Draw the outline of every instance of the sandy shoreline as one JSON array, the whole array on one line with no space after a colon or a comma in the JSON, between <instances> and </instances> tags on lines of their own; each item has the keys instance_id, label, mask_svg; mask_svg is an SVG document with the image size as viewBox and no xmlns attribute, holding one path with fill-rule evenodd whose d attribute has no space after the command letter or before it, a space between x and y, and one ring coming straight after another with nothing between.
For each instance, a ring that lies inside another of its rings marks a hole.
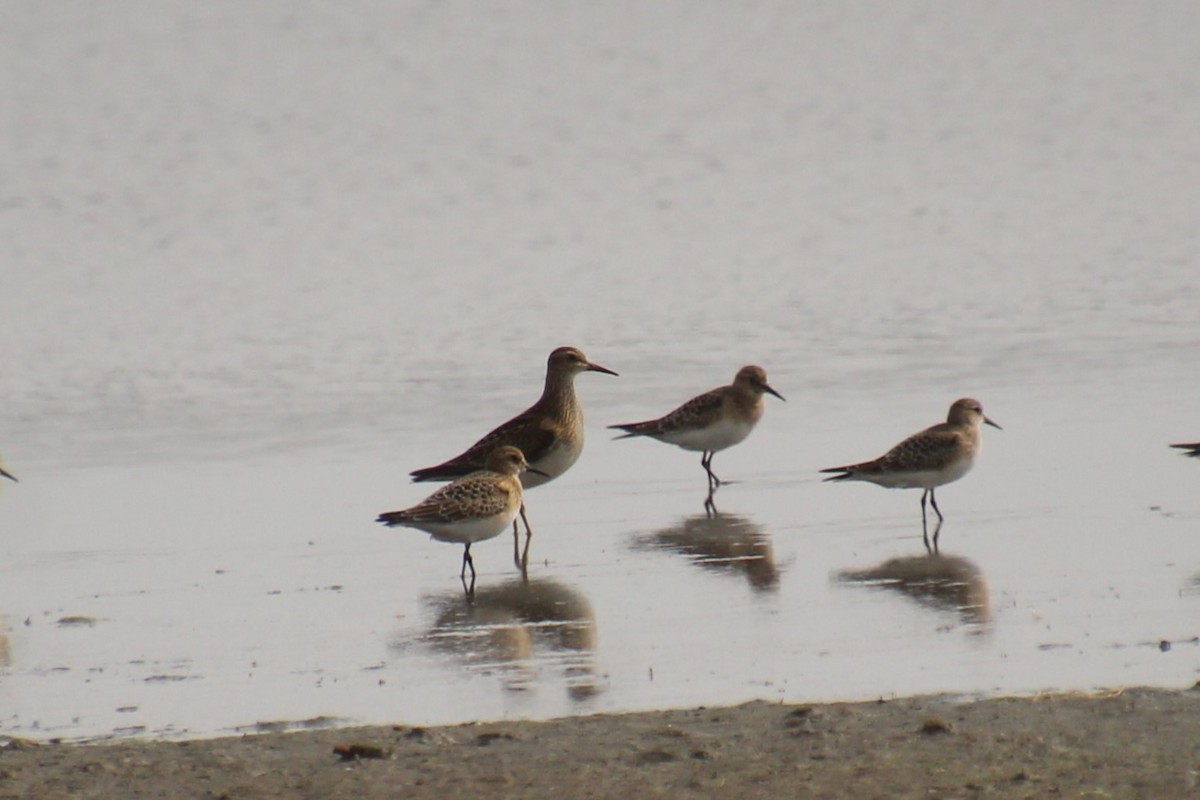
<instances>
[{"instance_id":1,"label":"sandy shoreline","mask_svg":"<svg viewBox=\"0 0 1200 800\"><path fill-rule=\"evenodd\" d=\"M10 740L0 750L0 798L91 798L170 797L246 799L297 797L346 798L546 797L760 796L849 797L1195 797L1200 766L1200 691L1133 689L1104 695L1060 695L958 702L940 696L870 703L798 705L756 702L738 706L570 718L541 722L495 722L432 728L374 727L253 735L181 742L128 741L89 745L59 745ZM342 759L337 749L361 756Z\"/></svg>"}]
</instances>

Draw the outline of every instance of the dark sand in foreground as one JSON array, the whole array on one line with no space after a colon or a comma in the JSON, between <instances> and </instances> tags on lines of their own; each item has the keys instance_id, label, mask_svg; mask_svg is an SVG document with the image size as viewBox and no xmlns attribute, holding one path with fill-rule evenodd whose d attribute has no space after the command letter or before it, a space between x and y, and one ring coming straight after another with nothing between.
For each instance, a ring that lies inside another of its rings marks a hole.
<instances>
[{"instance_id":1,"label":"dark sand in foreground","mask_svg":"<svg viewBox=\"0 0 1200 800\"><path fill-rule=\"evenodd\" d=\"M434 728L378 727L251 735L185 742L126 741L91 745L40 744L14 739L0 748L0 798L226 798L408 798L743 797L888 798L1056 797L1171 798L1200 796L1200 692L1139 689L1094 696L1063 695L957 703L947 698L927 697L872 703L792 706L760 702L731 707L572 718L543 722L496 722ZM337 748L360 754L345 761L334 752Z\"/></svg>"}]
</instances>

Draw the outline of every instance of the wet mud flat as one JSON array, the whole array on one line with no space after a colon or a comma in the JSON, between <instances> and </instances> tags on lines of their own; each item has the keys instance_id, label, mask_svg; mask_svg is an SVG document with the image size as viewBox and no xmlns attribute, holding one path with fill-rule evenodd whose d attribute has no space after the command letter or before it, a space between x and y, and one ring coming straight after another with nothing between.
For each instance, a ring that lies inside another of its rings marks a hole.
<instances>
[{"instance_id":1,"label":"wet mud flat","mask_svg":"<svg viewBox=\"0 0 1200 800\"><path fill-rule=\"evenodd\" d=\"M423 728L402 725L263 734L179 742L126 741L92 744L56 744L7 739L0 749L0 798L190 797L240 799L297 797L346 798L560 797L796 796L820 798L1109 797L1194 797L1200 775L1200 691L1134 689L1094 695L1053 695L958 702L941 696L864 703L801 705L755 702L737 706L570 718L541 722L502 722Z\"/></svg>"}]
</instances>

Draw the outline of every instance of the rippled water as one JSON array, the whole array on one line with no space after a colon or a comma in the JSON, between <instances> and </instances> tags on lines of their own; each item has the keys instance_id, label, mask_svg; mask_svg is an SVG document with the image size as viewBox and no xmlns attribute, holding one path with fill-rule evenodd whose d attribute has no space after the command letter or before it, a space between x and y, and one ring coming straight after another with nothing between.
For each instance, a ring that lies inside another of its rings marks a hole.
<instances>
[{"instance_id":1,"label":"rippled water","mask_svg":"<svg viewBox=\"0 0 1200 800\"><path fill-rule=\"evenodd\" d=\"M1200 668L1200 466L1165 445L1199 438L1200 268L1194 211L1200 186L1199 12L1189 4L1021 3L986 8L913 3L797 8L790 4L347 4L318 8L177 3L13 6L2 32L7 113L0 156L0 316L4 346L0 443L15 483L0 498L0 730L28 736L207 735L291 725L535 717L769 699L813 701L935 692L986 694L1143 684L1191 686ZM534 532L527 582L514 566L508 536L475 547L479 593L468 605L458 581L460 550L371 520L426 495L405 474L451 455L537 397L548 351L572 343L621 376L580 375L590 442L573 470L527 498ZM971 394L998 423L973 474L940 492L942 556L924 554L917 492L821 483L817 469L875 455ZM604 424L660 414L750 363L763 364L780 393L750 440L716 457L718 515L706 516L699 456L645 440L611 442Z\"/></svg>"}]
</instances>

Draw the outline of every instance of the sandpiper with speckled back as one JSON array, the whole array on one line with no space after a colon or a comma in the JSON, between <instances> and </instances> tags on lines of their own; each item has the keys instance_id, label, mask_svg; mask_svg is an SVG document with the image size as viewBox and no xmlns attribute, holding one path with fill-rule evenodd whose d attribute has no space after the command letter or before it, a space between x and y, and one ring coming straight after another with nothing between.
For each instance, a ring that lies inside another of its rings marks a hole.
<instances>
[{"instance_id":1,"label":"sandpiper with speckled back","mask_svg":"<svg viewBox=\"0 0 1200 800\"><path fill-rule=\"evenodd\" d=\"M644 436L677 446L685 450L702 452L701 464L707 474L710 500L713 491L723 483L711 469L713 454L743 441L755 427L764 412L763 394L768 393L782 400L782 396L767 383L767 376L762 367L752 365L741 368L737 373L732 384L714 389L693 398L662 417L642 422L609 425L609 429L617 429L625 433L617 439Z\"/></svg>"},{"instance_id":2,"label":"sandpiper with speckled back","mask_svg":"<svg viewBox=\"0 0 1200 800\"><path fill-rule=\"evenodd\" d=\"M937 505L934 490L938 487L962 478L972 467L981 450L981 427L984 423L1000 430L998 425L986 416L979 401L970 398L956 400L950 407L946 422L932 426L905 439L879 458L869 461L821 470L822 473L836 473L826 481L866 481L888 488L923 488L921 502L923 530L927 527L926 506L927 496L938 518L939 527L944 518ZM939 531L935 529L934 546L935 551Z\"/></svg>"},{"instance_id":3,"label":"sandpiper with speckled back","mask_svg":"<svg viewBox=\"0 0 1200 800\"><path fill-rule=\"evenodd\" d=\"M419 504L407 509L380 514L376 521L389 526L408 526L427 532L436 540L464 544L463 562L460 577L465 580L466 569L470 568L472 589L475 581L475 570L470 552L472 543L496 537L514 523L522 504L523 490L520 474L527 470L536 475L540 473L528 464L522 452L514 446L500 446L489 453L484 469L472 472L439 489Z\"/></svg>"}]
</instances>

